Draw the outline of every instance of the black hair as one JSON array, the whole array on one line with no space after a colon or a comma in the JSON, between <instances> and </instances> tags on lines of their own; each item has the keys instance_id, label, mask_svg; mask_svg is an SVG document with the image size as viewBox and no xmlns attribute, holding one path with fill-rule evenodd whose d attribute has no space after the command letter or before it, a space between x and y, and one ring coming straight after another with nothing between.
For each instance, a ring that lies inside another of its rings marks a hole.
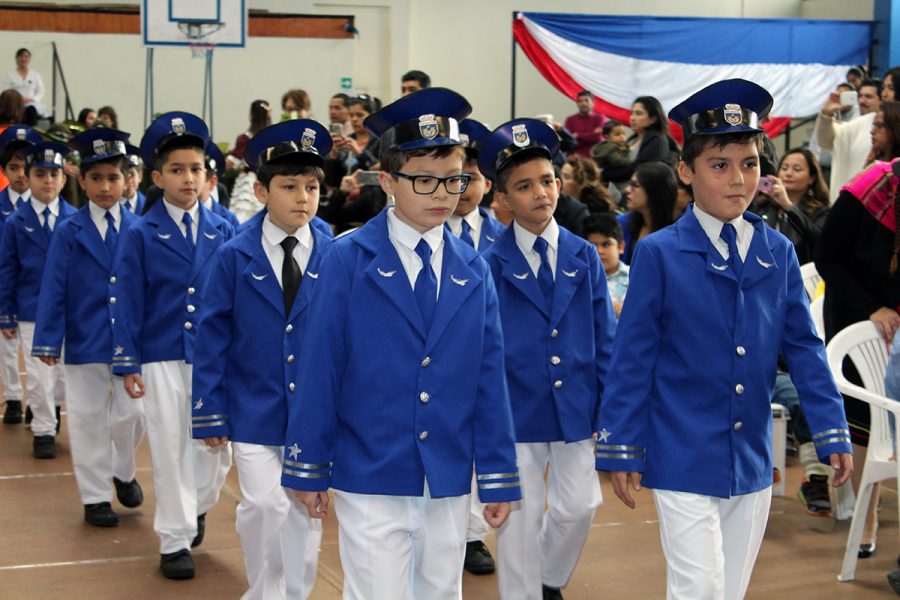
<instances>
[{"instance_id":1,"label":"black hair","mask_svg":"<svg viewBox=\"0 0 900 600\"><path fill-rule=\"evenodd\" d=\"M764 132L741 132L737 133L730 133L710 135L692 135L685 139L681 152L681 160L693 170L696 158L706 149L713 146L723 149L730 144L744 145L751 142L756 144L758 151L762 154L764 150Z\"/></svg>"},{"instance_id":2,"label":"black hair","mask_svg":"<svg viewBox=\"0 0 900 600\"><path fill-rule=\"evenodd\" d=\"M651 118L655 118L648 128L666 134L668 129L668 119L664 110L660 102L657 98L650 96L640 96L633 101L632 108L635 104L640 103Z\"/></svg>"},{"instance_id":3,"label":"black hair","mask_svg":"<svg viewBox=\"0 0 900 600\"><path fill-rule=\"evenodd\" d=\"M593 98L593 94L589 91L585 89L581 89L577 94L576 98L579 98L585 96L589 96Z\"/></svg>"},{"instance_id":4,"label":"black hair","mask_svg":"<svg viewBox=\"0 0 900 600\"><path fill-rule=\"evenodd\" d=\"M410 70L401 77L401 82L412 81L417 81L423 89L431 87L431 79L426 73L420 70Z\"/></svg>"},{"instance_id":5,"label":"black hair","mask_svg":"<svg viewBox=\"0 0 900 600\"><path fill-rule=\"evenodd\" d=\"M88 115L92 112L97 112L90 108L83 108L78 115L77 122L84 126L87 126L86 122Z\"/></svg>"},{"instance_id":6,"label":"black hair","mask_svg":"<svg viewBox=\"0 0 900 600\"><path fill-rule=\"evenodd\" d=\"M377 111L375 104L370 96L362 94L352 98L348 101L348 106L358 105L362 107L362 109L370 115Z\"/></svg>"},{"instance_id":7,"label":"black hair","mask_svg":"<svg viewBox=\"0 0 900 600\"><path fill-rule=\"evenodd\" d=\"M401 170L411 158L420 157L428 157L436 159L440 159L448 157L458 152L464 156L461 145L443 145L409 150L385 149L381 153L380 160L381 170L390 173Z\"/></svg>"},{"instance_id":8,"label":"black hair","mask_svg":"<svg viewBox=\"0 0 900 600\"><path fill-rule=\"evenodd\" d=\"M28 49L23 47L17 50L15 56L17 58L27 53L30 57L32 53Z\"/></svg>"},{"instance_id":9,"label":"black hair","mask_svg":"<svg viewBox=\"0 0 900 600\"><path fill-rule=\"evenodd\" d=\"M891 83L896 93L897 90L900 89L900 66L894 66L887 71L883 80L887 80L888 76L892 77L891 78Z\"/></svg>"},{"instance_id":10,"label":"black hair","mask_svg":"<svg viewBox=\"0 0 900 600\"><path fill-rule=\"evenodd\" d=\"M624 127L625 124L617 120L613 119L609 119L603 124L602 131L604 138L610 135L615 127Z\"/></svg>"},{"instance_id":11,"label":"black hair","mask_svg":"<svg viewBox=\"0 0 900 600\"><path fill-rule=\"evenodd\" d=\"M340 99L345 107L349 107L350 96L345 93L337 93L332 96L332 99Z\"/></svg>"},{"instance_id":12,"label":"black hair","mask_svg":"<svg viewBox=\"0 0 900 600\"><path fill-rule=\"evenodd\" d=\"M645 194L650 214L649 233L656 232L674 222L674 210L677 196L676 179L673 169L665 163L658 162L639 163L634 174ZM628 254L626 258L630 261L641 230L645 224L643 216L639 211L632 211L629 215L626 225L630 233L631 244L628 249Z\"/></svg>"},{"instance_id":13,"label":"black hair","mask_svg":"<svg viewBox=\"0 0 900 600\"><path fill-rule=\"evenodd\" d=\"M194 136L177 137L166 143L159 150L154 159L154 169L158 171L162 171L163 166L167 163L171 153L177 150L188 149L193 149L199 152L205 167L205 149L202 144Z\"/></svg>"},{"instance_id":14,"label":"black hair","mask_svg":"<svg viewBox=\"0 0 900 600\"><path fill-rule=\"evenodd\" d=\"M534 151L525 151L515 154L496 174L496 185L500 192L506 193L506 186L513 169L526 163L535 160L545 160L553 167L555 179L559 179L559 167L553 164L553 162L544 155Z\"/></svg>"},{"instance_id":15,"label":"black hair","mask_svg":"<svg viewBox=\"0 0 900 600\"><path fill-rule=\"evenodd\" d=\"M624 234L620 223L613 213L607 212L593 214L586 218L583 223L583 236L586 240L591 234L597 234L614 239L620 243L624 241Z\"/></svg>"},{"instance_id":16,"label":"black hair","mask_svg":"<svg viewBox=\"0 0 900 600\"><path fill-rule=\"evenodd\" d=\"M257 172L257 179L267 190L274 176L299 176L314 175L320 184L324 181L325 176L324 171L321 167L314 165L306 164L293 160L286 160L269 162L262 165Z\"/></svg>"},{"instance_id":17,"label":"black hair","mask_svg":"<svg viewBox=\"0 0 900 600\"><path fill-rule=\"evenodd\" d=\"M270 104L266 100L257 99L252 102L250 106L250 123L249 130L252 136L271 124Z\"/></svg>"},{"instance_id":18,"label":"black hair","mask_svg":"<svg viewBox=\"0 0 900 600\"><path fill-rule=\"evenodd\" d=\"M860 83L859 87L860 91L863 87L876 87L876 95L880 98L883 88L883 81L879 79L865 79Z\"/></svg>"},{"instance_id":19,"label":"black hair","mask_svg":"<svg viewBox=\"0 0 900 600\"><path fill-rule=\"evenodd\" d=\"M4 150L4 152L0 153L0 168L1 166L4 170L13 157L17 157L27 162L25 154L28 148L27 146L21 146L12 150Z\"/></svg>"},{"instance_id":20,"label":"black hair","mask_svg":"<svg viewBox=\"0 0 900 600\"><path fill-rule=\"evenodd\" d=\"M855 66L849 68L846 74L848 76L856 76L861 78L865 78L866 74L863 66Z\"/></svg>"},{"instance_id":21,"label":"black hair","mask_svg":"<svg viewBox=\"0 0 900 600\"><path fill-rule=\"evenodd\" d=\"M86 176L91 169L102 164L111 164L118 167L124 178L128 174L129 162L127 156L116 156L98 160L90 163L86 163L82 162L79 167L82 177Z\"/></svg>"}]
</instances>

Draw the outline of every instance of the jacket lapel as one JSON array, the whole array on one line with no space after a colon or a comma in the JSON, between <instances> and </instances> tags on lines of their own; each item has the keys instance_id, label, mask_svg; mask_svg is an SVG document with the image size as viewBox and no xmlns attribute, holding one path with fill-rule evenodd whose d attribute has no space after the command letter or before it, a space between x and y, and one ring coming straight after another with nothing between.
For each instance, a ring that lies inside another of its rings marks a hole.
<instances>
[{"instance_id":1,"label":"jacket lapel","mask_svg":"<svg viewBox=\"0 0 900 600\"><path fill-rule=\"evenodd\" d=\"M493 252L503 261L501 275L507 281L531 302L549 319L549 308L546 304L543 293L533 272L521 251L516 243L514 228L510 227L500 237Z\"/></svg>"},{"instance_id":2,"label":"jacket lapel","mask_svg":"<svg viewBox=\"0 0 900 600\"><path fill-rule=\"evenodd\" d=\"M181 231L169 215L162 200L158 200L150 209L146 216L148 223L155 226L154 240L161 245L190 263L193 263L193 258L190 254L185 238Z\"/></svg>"},{"instance_id":3,"label":"jacket lapel","mask_svg":"<svg viewBox=\"0 0 900 600\"><path fill-rule=\"evenodd\" d=\"M196 243L195 254L191 276L192 280L202 269L207 260L216 249L221 246L223 239L223 234L211 221L221 222L215 216L198 201L199 207L198 217L199 215L198 233Z\"/></svg>"},{"instance_id":4,"label":"jacket lapel","mask_svg":"<svg viewBox=\"0 0 900 600\"><path fill-rule=\"evenodd\" d=\"M49 239L43 230L37 215L30 203L22 206L21 210L24 223L23 227L29 239L38 246L45 251L49 248Z\"/></svg>"},{"instance_id":5,"label":"jacket lapel","mask_svg":"<svg viewBox=\"0 0 900 600\"><path fill-rule=\"evenodd\" d=\"M441 271L441 282L438 296L438 300L432 324L426 340L425 353L429 353L437 343L468 297L482 282L482 278L470 268L468 264L460 255L464 251L462 247L464 243L459 241L449 230L445 229L443 237L444 241Z\"/></svg>"},{"instance_id":6,"label":"jacket lapel","mask_svg":"<svg viewBox=\"0 0 900 600\"><path fill-rule=\"evenodd\" d=\"M75 237L79 244L102 266L108 271L111 267L112 259L106 246L102 239L98 230L91 217L88 206L86 206L71 218L78 224L79 228L78 232Z\"/></svg>"},{"instance_id":7,"label":"jacket lapel","mask_svg":"<svg viewBox=\"0 0 900 600\"><path fill-rule=\"evenodd\" d=\"M259 294L263 299L273 306L276 311L283 316L285 314L283 297L283 293L276 276L261 244L260 238L256 238L256 248L241 248L251 259L243 270L242 274L249 287ZM254 236L249 236L251 240Z\"/></svg>"},{"instance_id":8,"label":"jacket lapel","mask_svg":"<svg viewBox=\"0 0 900 600\"><path fill-rule=\"evenodd\" d=\"M570 238L572 234L560 227L559 232L553 303L551 309L550 324L558 324L562 318L583 279L587 274L589 267L581 258L574 253Z\"/></svg>"},{"instance_id":9,"label":"jacket lapel","mask_svg":"<svg viewBox=\"0 0 900 600\"><path fill-rule=\"evenodd\" d=\"M310 225L310 231L313 241L313 248L296 297L293 303L289 317L289 322L293 322L308 306L315 286L315 281L319 275L319 269L321 265L323 256L331 242L323 233Z\"/></svg>"},{"instance_id":10,"label":"jacket lapel","mask_svg":"<svg viewBox=\"0 0 900 600\"><path fill-rule=\"evenodd\" d=\"M779 267L772 253L768 240L766 226L758 216L750 214L745 214L745 218L754 226L754 233L744 262L742 279L741 283L742 289L748 289L763 279L778 271Z\"/></svg>"}]
</instances>

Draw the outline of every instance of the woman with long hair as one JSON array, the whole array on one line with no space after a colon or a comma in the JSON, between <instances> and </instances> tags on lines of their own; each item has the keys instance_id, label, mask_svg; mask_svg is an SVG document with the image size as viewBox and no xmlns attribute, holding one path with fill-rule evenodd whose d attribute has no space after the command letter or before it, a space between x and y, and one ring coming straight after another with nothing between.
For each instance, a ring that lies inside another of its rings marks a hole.
<instances>
[{"instance_id":1,"label":"woman with long hair","mask_svg":"<svg viewBox=\"0 0 900 600\"><path fill-rule=\"evenodd\" d=\"M873 322L887 344L891 344L900 325L900 230L897 220L900 215L900 181L891 168L900 156L900 102L883 102L872 125L872 151L876 161L858 174L843 187L824 224L815 250L815 263L818 271L825 281L824 318L826 342L841 330L854 323L869 320ZM870 417L868 404L845 395L845 409L856 460L860 466L853 474L854 489L858 490L866 454L870 429ZM862 559L875 553L877 530L877 507L880 489L876 486L871 500L859 550ZM842 368L849 381L860 382L860 377L848 360Z\"/></svg>"},{"instance_id":2,"label":"woman with long hair","mask_svg":"<svg viewBox=\"0 0 900 600\"><path fill-rule=\"evenodd\" d=\"M750 209L761 217L769 226L785 235L794 245L800 265L814 260L815 247L830 208L828 187L825 183L818 161L810 151L804 148L793 148L782 157L777 169L777 175L768 176L769 182L757 196Z\"/></svg>"},{"instance_id":3,"label":"woman with long hair","mask_svg":"<svg viewBox=\"0 0 900 600\"><path fill-rule=\"evenodd\" d=\"M573 155L568 158L561 168L562 192L578 200L587 207L592 214L597 213L615 211L616 204L611 195L601 181L599 168L593 161L582 157Z\"/></svg>"},{"instance_id":4,"label":"woman with long hair","mask_svg":"<svg viewBox=\"0 0 900 600\"><path fill-rule=\"evenodd\" d=\"M673 223L677 189L674 171L666 163L653 162L638 165L628 184L626 206L629 211L619 217L623 230L625 246L623 261L630 265L635 246L640 239Z\"/></svg>"},{"instance_id":5,"label":"woman with long hair","mask_svg":"<svg viewBox=\"0 0 900 600\"><path fill-rule=\"evenodd\" d=\"M269 103L265 100L258 99L251 102L249 113L249 128L244 132L237 136L234 147L230 150L226 159L227 168L236 168L244 158L246 146L251 138L258 132L271 124L271 108Z\"/></svg>"},{"instance_id":6,"label":"woman with long hair","mask_svg":"<svg viewBox=\"0 0 900 600\"><path fill-rule=\"evenodd\" d=\"M651 162L663 162L671 165L673 153L677 152L677 145L668 134L669 121L659 100L651 96L640 96L632 104L629 124L633 134L627 141L631 162L621 166L609 166L604 169L603 175L606 180L617 185L620 189L624 189L624 184L634 172L638 165Z\"/></svg>"}]
</instances>

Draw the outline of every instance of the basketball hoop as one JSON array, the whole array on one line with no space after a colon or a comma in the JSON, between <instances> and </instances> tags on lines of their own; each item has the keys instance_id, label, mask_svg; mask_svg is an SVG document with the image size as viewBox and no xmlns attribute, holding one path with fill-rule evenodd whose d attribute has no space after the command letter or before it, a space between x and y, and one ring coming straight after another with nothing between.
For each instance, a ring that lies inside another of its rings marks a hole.
<instances>
[{"instance_id":1,"label":"basketball hoop","mask_svg":"<svg viewBox=\"0 0 900 600\"><path fill-rule=\"evenodd\" d=\"M190 43L189 46L191 53L192 58L205 58L211 54L214 50L216 48L216 44Z\"/></svg>"},{"instance_id":2,"label":"basketball hoop","mask_svg":"<svg viewBox=\"0 0 900 600\"><path fill-rule=\"evenodd\" d=\"M206 58L216 47L216 43L204 43L202 40L226 27L224 22L178 22L178 28L188 40L188 44L191 50L192 58Z\"/></svg>"}]
</instances>

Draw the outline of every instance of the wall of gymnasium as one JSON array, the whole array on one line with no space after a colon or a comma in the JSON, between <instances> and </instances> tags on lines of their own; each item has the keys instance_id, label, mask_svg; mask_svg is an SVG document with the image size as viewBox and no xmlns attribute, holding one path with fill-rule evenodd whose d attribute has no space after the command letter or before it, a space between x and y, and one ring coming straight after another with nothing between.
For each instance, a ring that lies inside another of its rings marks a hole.
<instances>
[{"instance_id":1,"label":"wall of gymnasium","mask_svg":"<svg viewBox=\"0 0 900 600\"><path fill-rule=\"evenodd\" d=\"M327 122L327 99L340 89L342 77L352 77L355 92L368 92L388 102L399 95L399 76L408 69L418 68L430 73L434 84L454 88L471 100L475 117L495 125L510 118L511 19L514 10L648 15L765 18L811 18L872 19L873 1L815 0L685 0L676 4L665 0L641 0L629 3L613 0L259 0L248 0L249 8L292 13L353 15L360 34L356 40L248 38L246 49L217 49L214 60L214 134L216 141L230 142L246 127L248 106L256 97L272 101L276 119L281 93L294 86L306 89L311 95L314 115ZM49 93L51 74L51 40L57 44L75 111L86 106L114 105L120 117L120 127L139 138L143 128L146 53L139 35L100 34L96 35L6 31L0 37L0 72L13 67L15 49L26 46L33 51L33 67L42 74ZM180 109L201 113L204 60L192 57L189 48L157 48L155 55L155 111ZM574 111L573 103L547 84L518 49L516 77L517 116L551 113L562 119ZM56 0L57 4L109 4L104 2L84 0Z\"/></svg>"}]
</instances>

